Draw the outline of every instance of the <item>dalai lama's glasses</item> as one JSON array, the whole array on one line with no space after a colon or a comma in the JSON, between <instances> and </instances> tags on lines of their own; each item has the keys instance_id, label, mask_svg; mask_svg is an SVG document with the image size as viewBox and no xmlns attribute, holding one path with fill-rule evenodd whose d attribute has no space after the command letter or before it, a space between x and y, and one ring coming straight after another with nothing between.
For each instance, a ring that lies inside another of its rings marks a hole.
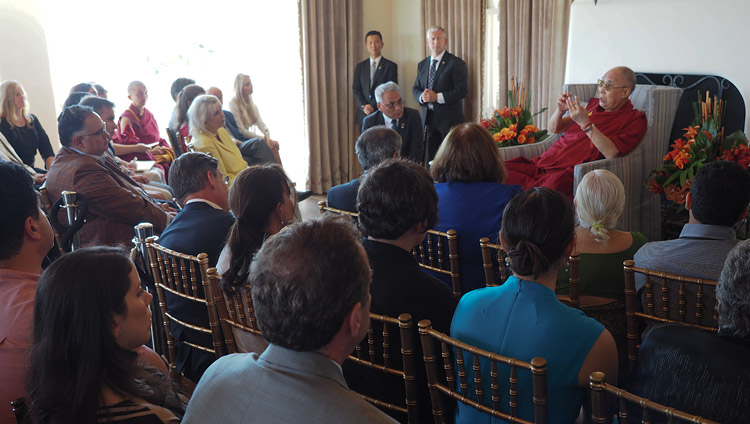
<instances>
[{"instance_id":1,"label":"dalai lama's glasses","mask_svg":"<svg viewBox=\"0 0 750 424\"><path fill-rule=\"evenodd\" d=\"M397 102L393 102L388 104L383 104L381 103L385 108L389 109L393 109L396 107L403 107L404 105L404 101L405 100L401 99Z\"/></svg>"},{"instance_id":2,"label":"dalai lama's glasses","mask_svg":"<svg viewBox=\"0 0 750 424\"><path fill-rule=\"evenodd\" d=\"M613 86L609 83L602 80L603 79L598 79L597 83L600 88L604 88L608 93L611 89L621 88L625 88L629 86Z\"/></svg>"}]
</instances>

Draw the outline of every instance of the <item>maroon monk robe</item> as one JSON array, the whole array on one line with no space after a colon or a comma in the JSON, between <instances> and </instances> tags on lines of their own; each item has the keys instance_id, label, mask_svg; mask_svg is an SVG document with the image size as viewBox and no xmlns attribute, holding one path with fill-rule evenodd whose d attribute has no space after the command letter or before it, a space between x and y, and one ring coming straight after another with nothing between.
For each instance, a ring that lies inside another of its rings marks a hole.
<instances>
[{"instance_id":1,"label":"maroon monk robe","mask_svg":"<svg viewBox=\"0 0 750 424\"><path fill-rule=\"evenodd\" d=\"M120 121L124 116L131 121L131 125L126 128L122 128L118 123L118 129L120 133L120 140L118 144L136 144L140 143L147 144L158 142L160 147L171 149L169 143L160 136L159 128L154 116L149 110L144 107L142 113L139 115L136 108L132 105L120 115ZM132 153L120 156L124 160L129 161L133 159L142 160L155 160L154 156L149 152L143 153ZM169 163L157 163L155 166L162 168L166 177L168 174Z\"/></svg>"},{"instance_id":2,"label":"maroon monk robe","mask_svg":"<svg viewBox=\"0 0 750 424\"><path fill-rule=\"evenodd\" d=\"M505 184L520 184L525 190L533 187L546 187L554 189L572 197L573 181L573 170L575 165L605 158L577 123L571 122L565 133L543 154L530 160L522 157L513 158L505 162L508 173ZM617 146L621 157L633 150L643 137L647 129L647 121L644 113L634 108L629 100L615 111L607 112L600 106L598 98L591 98L586 108L590 112L589 119L599 131L608 137Z\"/></svg>"}]
</instances>

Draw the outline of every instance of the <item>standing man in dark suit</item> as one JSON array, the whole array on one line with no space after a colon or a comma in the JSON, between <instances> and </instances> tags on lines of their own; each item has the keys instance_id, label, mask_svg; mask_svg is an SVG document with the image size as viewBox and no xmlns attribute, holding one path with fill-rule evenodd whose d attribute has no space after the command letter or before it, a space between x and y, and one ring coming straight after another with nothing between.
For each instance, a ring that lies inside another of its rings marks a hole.
<instances>
[{"instance_id":1,"label":"standing man in dark suit","mask_svg":"<svg viewBox=\"0 0 750 424\"><path fill-rule=\"evenodd\" d=\"M195 256L201 253L207 253L210 267L215 267L230 230L235 221L228 209L228 190L218 166L218 160L205 153L195 152L188 152L176 159L170 167L169 181L177 199L184 205L183 209L167 227L157 242L165 247L183 253ZM189 346L184 341L208 347L212 344L211 336L184 327L173 320L170 329L176 341L175 346L177 350L177 372L184 371L185 376L194 381L198 381L203 372L215 359L215 355ZM175 317L190 324L208 327L209 320L206 307L194 302L189 302L167 293L167 310ZM198 284L200 294L202 294L202 285Z\"/></svg>"},{"instance_id":2,"label":"standing man in dark suit","mask_svg":"<svg viewBox=\"0 0 750 424\"><path fill-rule=\"evenodd\" d=\"M363 132L374 126L385 126L398 132L402 140L400 155L403 158L407 158L418 163L422 163L424 159L424 151L422 141L422 129L420 113L414 109L405 107L400 87L395 83L390 81L378 86L375 90L378 111L365 117L362 127Z\"/></svg>"},{"instance_id":3,"label":"standing man in dark suit","mask_svg":"<svg viewBox=\"0 0 750 424\"><path fill-rule=\"evenodd\" d=\"M377 86L388 81L398 82L398 77L397 64L382 57L381 52L384 44L382 40L382 34L378 31L369 31L366 35L365 41L370 57L362 62L358 63L355 69L353 86L354 96L358 107L355 119L355 124L361 128L364 117L371 114L376 110L376 100L374 95L374 91Z\"/></svg>"},{"instance_id":4,"label":"standing man in dark suit","mask_svg":"<svg viewBox=\"0 0 750 424\"><path fill-rule=\"evenodd\" d=\"M413 88L414 97L422 107L422 115L423 125L428 126L428 145L429 161L434 157L443 139L452 127L465 121L463 109L463 99L468 95L468 71L465 62L461 59L447 52L448 36L445 30L441 27L434 26L427 30L427 45L432 55L418 64L418 73Z\"/></svg>"}]
</instances>

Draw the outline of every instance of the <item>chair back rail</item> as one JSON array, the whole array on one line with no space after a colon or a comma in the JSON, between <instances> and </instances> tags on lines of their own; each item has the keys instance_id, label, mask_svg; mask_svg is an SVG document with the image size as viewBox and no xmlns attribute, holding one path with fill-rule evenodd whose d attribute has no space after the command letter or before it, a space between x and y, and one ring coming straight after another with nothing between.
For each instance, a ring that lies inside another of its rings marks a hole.
<instances>
[{"instance_id":1,"label":"chair back rail","mask_svg":"<svg viewBox=\"0 0 750 424\"><path fill-rule=\"evenodd\" d=\"M39 188L39 195L42 208L49 218L52 208L52 203L49 197L48 189L47 191L45 183ZM65 252L63 249L62 236L58 230L53 227L53 232L54 236L60 255L64 254Z\"/></svg>"},{"instance_id":2,"label":"chair back rail","mask_svg":"<svg viewBox=\"0 0 750 424\"><path fill-rule=\"evenodd\" d=\"M421 320L418 325L423 351L435 423L450 423L452 417L447 417L442 403L441 394L449 397L483 412L513 423L548 423L547 396L547 361L540 357L533 358L530 363L487 351L452 338L433 329L429 320ZM517 371L518 367L532 372L532 379L534 414L534 422L518 418L518 380ZM510 367L509 377L507 386L510 394L508 406L510 413L504 412L500 409L500 385L498 368L500 364ZM491 405L484 405L484 393L486 384L483 380L480 358L490 360L490 375ZM469 354L473 377L474 390L469 390L465 356ZM443 359L444 377L440 377L434 343L440 342L440 355Z\"/></svg>"},{"instance_id":3,"label":"chair back rail","mask_svg":"<svg viewBox=\"0 0 750 424\"><path fill-rule=\"evenodd\" d=\"M506 253L500 244L491 244L489 238L484 237L480 239L480 248L482 253L482 257L485 277L486 286L489 287L501 285L507 279L509 271L506 264ZM493 253L497 265L500 284L497 283L495 271L495 262L493 262Z\"/></svg>"},{"instance_id":4,"label":"chair back rail","mask_svg":"<svg viewBox=\"0 0 750 424\"><path fill-rule=\"evenodd\" d=\"M580 308L579 289L579 283L580 281L579 274L580 254L575 251L570 254L568 261L569 271L569 295L557 295L558 299L569 306L575 308Z\"/></svg>"},{"instance_id":5,"label":"chair back rail","mask_svg":"<svg viewBox=\"0 0 750 424\"><path fill-rule=\"evenodd\" d=\"M704 286L715 288L717 281L689 277L636 267L633 260L626 260L623 262L625 283L626 313L628 345L628 358L630 371L634 370L637 359L637 353L641 340L641 335L638 326L637 318L654 323L679 323L714 332L718 331L718 316L716 304L713 309L712 326L708 326L687 322L686 304L687 306L686 285L697 285L696 307L695 322L700 323L704 313L703 308ZM644 274L646 281L643 289L646 295L646 305L643 305L644 312L636 311L637 295L635 287L635 273ZM678 298L679 307L677 319L671 318L675 315L670 306L670 282L679 283ZM658 279L657 284L660 288L663 316L658 316L654 303L654 279Z\"/></svg>"},{"instance_id":6,"label":"chair back rail","mask_svg":"<svg viewBox=\"0 0 750 424\"><path fill-rule=\"evenodd\" d=\"M407 313L401 314L398 319L387 316L370 313L371 324L367 334L367 350L363 349L362 343L358 344L355 349L356 355L349 355L348 359L354 363L383 373L402 377L404 381L406 397L404 405L395 405L367 395L360 394L361 397L369 402L386 410L406 415L409 423L418 423L417 396L414 333L411 315ZM391 337L395 337L395 328L398 328L398 336L401 342L401 356L400 361L396 358L390 358L390 351ZM378 323L382 325L382 333L380 334L382 342L382 355L376 354L376 338L373 323ZM397 367L392 361L400 362Z\"/></svg>"},{"instance_id":7,"label":"chair back rail","mask_svg":"<svg viewBox=\"0 0 750 424\"><path fill-rule=\"evenodd\" d=\"M716 424L715 422L701 417L683 412L671 407L666 406L632 394L624 390L606 383L606 375L602 372L592 372L589 380L591 403L591 418L594 423L603 423L612 422L607 405L607 396L616 396L618 407L617 417L620 424L637 423L651 423L651 412L665 416L671 423L674 418L687 422L698 424ZM627 408L628 404L639 405L642 412L641 419L630 419Z\"/></svg>"},{"instance_id":8,"label":"chair back rail","mask_svg":"<svg viewBox=\"0 0 750 424\"><path fill-rule=\"evenodd\" d=\"M223 353L225 348L217 309L208 271L208 255L204 253L193 256L171 250L157 244L155 237L148 237L146 241L147 250L159 301L159 307L164 324L167 341L168 360L171 368L175 371L176 356L174 338L170 330L172 321L195 331L210 335L212 340L212 346L203 346L186 341L182 342L191 347L214 354L218 359ZM209 326L205 327L191 324L172 315L168 310L166 292L187 301L198 303L205 306L208 318ZM199 290L199 283L202 290Z\"/></svg>"},{"instance_id":9,"label":"chair back rail","mask_svg":"<svg viewBox=\"0 0 750 424\"><path fill-rule=\"evenodd\" d=\"M459 262L458 235L455 229L450 229L446 231L428 230L423 242L412 251L420 266L424 269L450 276L454 295L459 299L462 295L462 287Z\"/></svg>"},{"instance_id":10,"label":"chair back rail","mask_svg":"<svg viewBox=\"0 0 750 424\"><path fill-rule=\"evenodd\" d=\"M335 208L328 206L326 200L322 200L318 202L318 205L322 216L325 212L332 213L338 215L344 215L349 216L355 219L358 217L358 213L344 210Z\"/></svg>"},{"instance_id":11,"label":"chair back rail","mask_svg":"<svg viewBox=\"0 0 750 424\"><path fill-rule=\"evenodd\" d=\"M262 333L257 324L252 298L250 284L246 283L232 294L225 292L220 285L220 276L215 268L210 268L208 272L223 333L225 344L229 353L239 353L238 343L234 338L233 329L255 336L262 338Z\"/></svg>"}]
</instances>

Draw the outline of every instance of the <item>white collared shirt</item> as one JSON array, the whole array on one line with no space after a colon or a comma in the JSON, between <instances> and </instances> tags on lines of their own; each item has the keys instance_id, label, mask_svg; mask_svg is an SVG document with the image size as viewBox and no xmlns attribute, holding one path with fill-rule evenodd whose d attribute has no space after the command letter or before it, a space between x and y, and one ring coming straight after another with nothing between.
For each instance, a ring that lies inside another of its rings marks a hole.
<instances>
[{"instance_id":1,"label":"white collared shirt","mask_svg":"<svg viewBox=\"0 0 750 424\"><path fill-rule=\"evenodd\" d=\"M225 210L216 204L208 200L201 198L194 198L189 200L185 203L185 207L186 206L191 203L198 202L206 203L207 204L213 208L219 210L223 210L221 211Z\"/></svg>"},{"instance_id":2,"label":"white collared shirt","mask_svg":"<svg viewBox=\"0 0 750 424\"><path fill-rule=\"evenodd\" d=\"M435 68L435 72L437 72L437 70L441 64L443 58L447 50L444 50L439 56L435 57L430 56L430 62L429 66L431 67L432 63L433 60L437 60L437 62ZM445 104L446 103L444 98L443 93L439 92L437 94L437 103L441 104ZM431 110L432 109L432 105L430 104L429 106ZM428 67L428 71L429 73L429 69Z\"/></svg>"}]
</instances>

